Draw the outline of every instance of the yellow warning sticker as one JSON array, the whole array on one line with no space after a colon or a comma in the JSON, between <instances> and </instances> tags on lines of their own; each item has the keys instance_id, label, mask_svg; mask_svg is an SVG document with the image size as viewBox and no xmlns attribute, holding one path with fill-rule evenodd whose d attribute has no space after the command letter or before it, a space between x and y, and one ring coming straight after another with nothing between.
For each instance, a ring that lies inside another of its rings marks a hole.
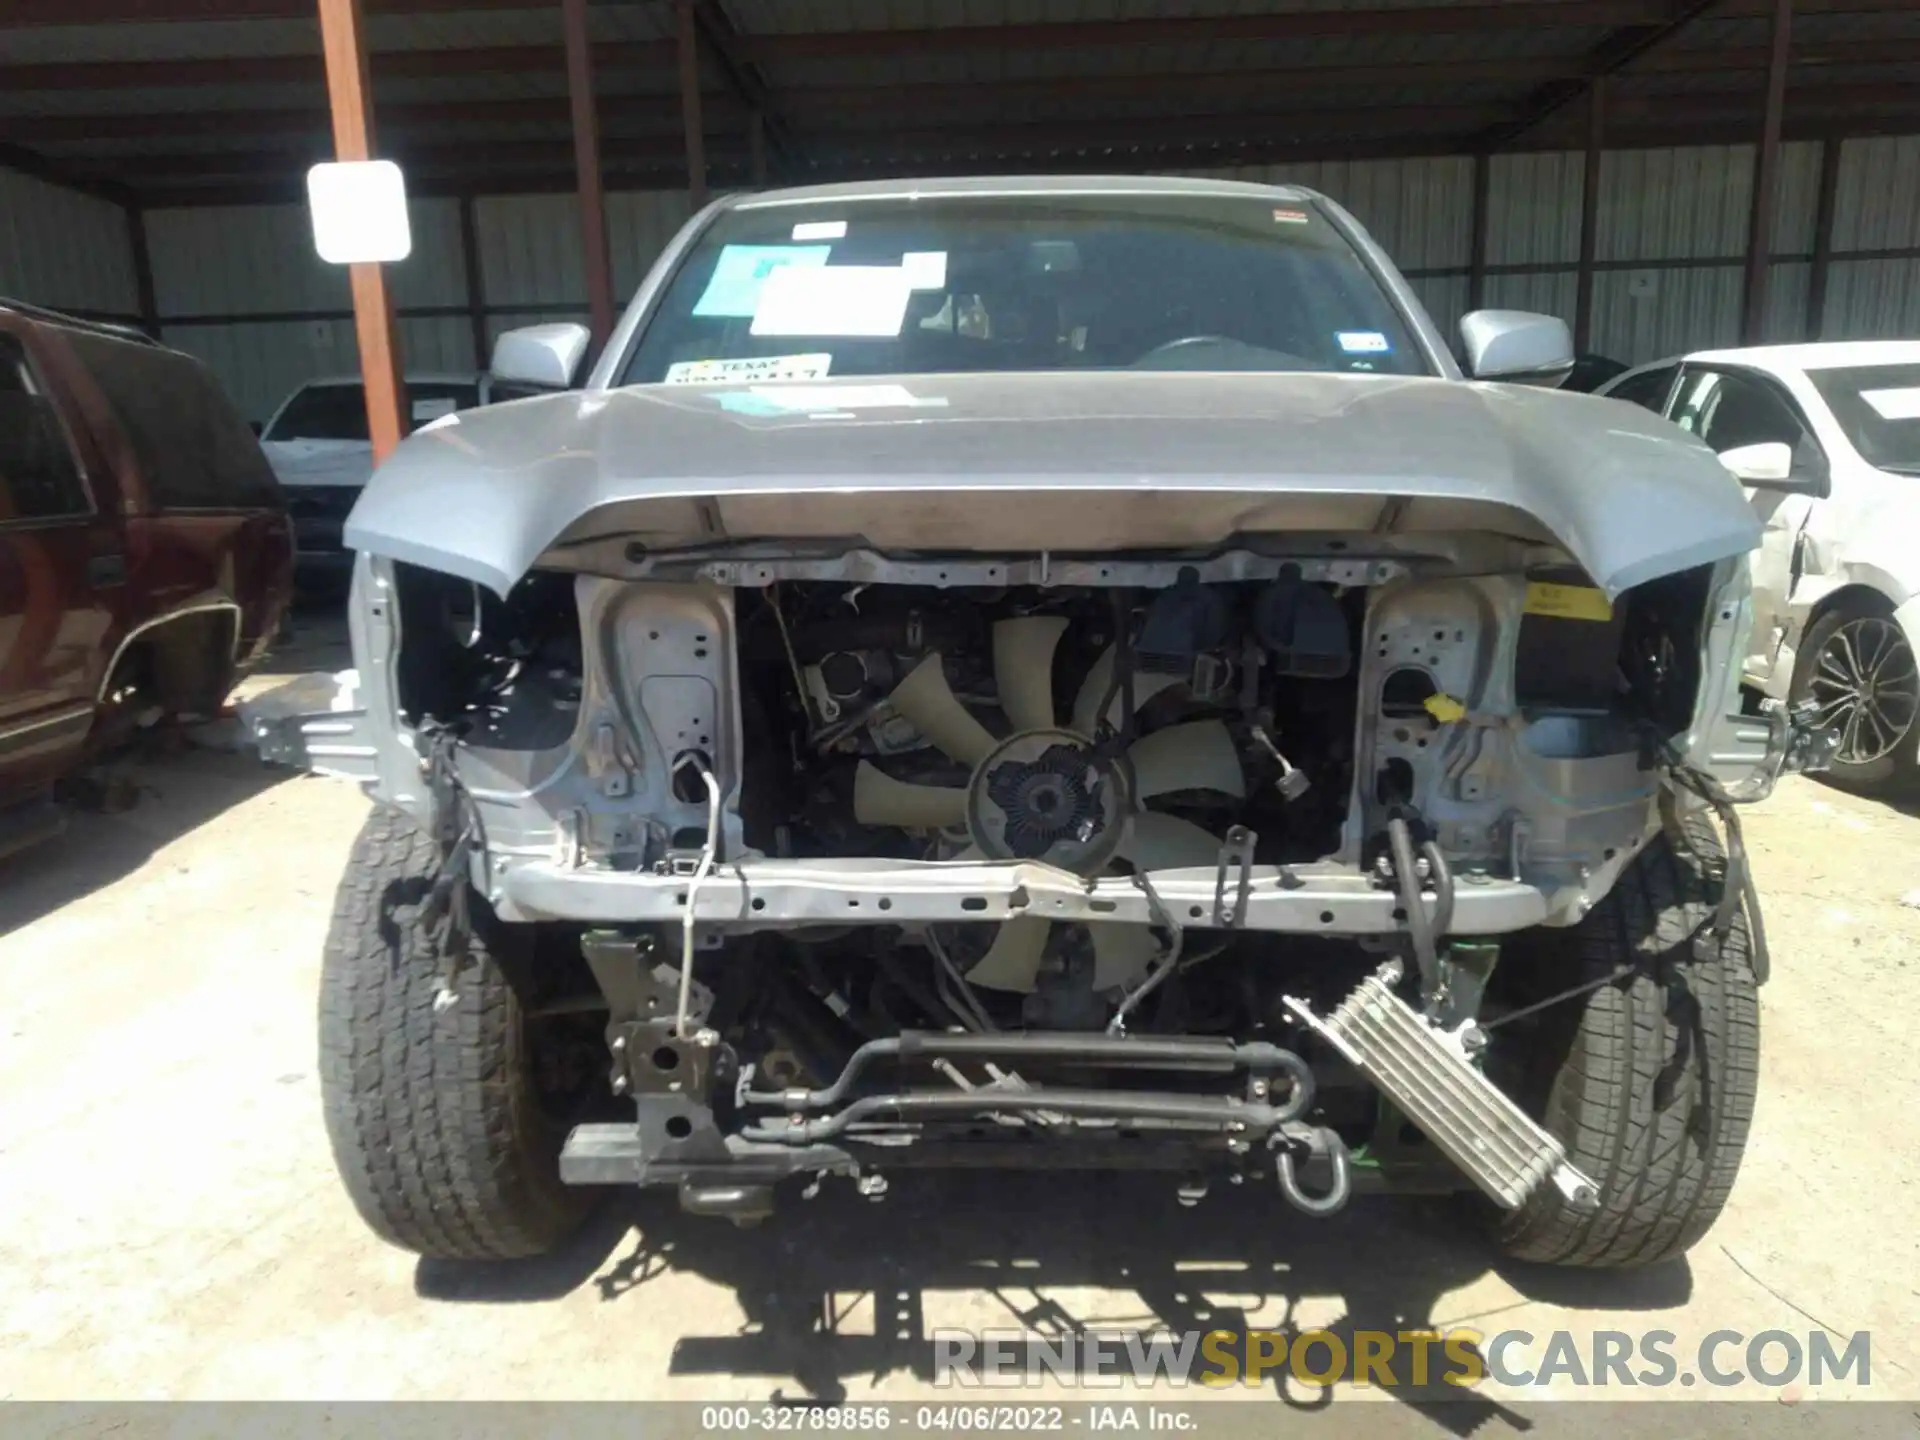
<instances>
[{"instance_id":1,"label":"yellow warning sticker","mask_svg":"<svg viewBox=\"0 0 1920 1440\"><path fill-rule=\"evenodd\" d=\"M1533 581L1528 584L1524 608L1524 613L1563 619L1597 622L1609 621L1612 615L1611 606L1604 593L1597 588Z\"/></svg>"}]
</instances>

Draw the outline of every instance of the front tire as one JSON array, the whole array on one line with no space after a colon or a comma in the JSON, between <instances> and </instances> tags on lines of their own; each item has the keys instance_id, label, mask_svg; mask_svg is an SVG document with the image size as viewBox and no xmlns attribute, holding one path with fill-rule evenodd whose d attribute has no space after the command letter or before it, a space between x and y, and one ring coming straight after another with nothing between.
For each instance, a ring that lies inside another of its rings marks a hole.
<instances>
[{"instance_id":1,"label":"front tire","mask_svg":"<svg viewBox=\"0 0 1920 1440\"><path fill-rule=\"evenodd\" d=\"M1911 781L1920 765L1915 753L1920 747L1920 672L1910 643L1889 611L1863 603L1844 603L1823 615L1808 629L1796 657L1790 692L1796 702L1810 698L1820 707L1821 722L1840 729L1841 744L1827 775L1843 787L1872 792Z\"/></svg>"},{"instance_id":2,"label":"front tire","mask_svg":"<svg viewBox=\"0 0 1920 1440\"><path fill-rule=\"evenodd\" d=\"M532 1047L519 1002L485 940L477 932L459 973L454 1004L436 1013L444 963L417 920L437 858L430 837L399 811L375 809L356 841L340 886L323 962L319 1027L319 1068L326 1124L340 1176L363 1219L383 1240L426 1257L465 1260L514 1259L549 1252L569 1237L587 1216L595 1194L562 1185L557 1162L566 1127L544 1111L535 1082ZM475 932L500 928L475 897Z\"/></svg>"},{"instance_id":3,"label":"front tire","mask_svg":"<svg viewBox=\"0 0 1920 1440\"><path fill-rule=\"evenodd\" d=\"M1744 915L1737 918L1724 943L1696 957L1693 939L1711 921L1726 863L1718 838L1702 815L1685 820L1681 843L1665 832L1653 839L1582 923L1562 931L1536 931L1501 964L1503 982L1519 982L1505 997L1518 1006L1633 963L1633 973L1514 1025L1518 1036L1496 1031L1490 1066L1501 1065L1519 1102L1566 1146L1570 1161L1598 1184L1602 1201L1596 1211L1580 1212L1551 1184L1542 1184L1521 1208L1492 1216L1493 1238L1514 1258L1588 1267L1639 1267L1681 1255L1708 1231L1728 1200L1741 1160L1756 1098L1759 1053L1757 994Z\"/></svg>"}]
</instances>

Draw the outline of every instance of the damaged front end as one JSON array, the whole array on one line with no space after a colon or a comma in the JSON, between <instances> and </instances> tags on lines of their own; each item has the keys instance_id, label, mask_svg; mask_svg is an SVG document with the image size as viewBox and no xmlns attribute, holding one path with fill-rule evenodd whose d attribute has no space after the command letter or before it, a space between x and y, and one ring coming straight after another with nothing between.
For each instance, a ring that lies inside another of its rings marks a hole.
<instances>
[{"instance_id":1,"label":"damaged front end","mask_svg":"<svg viewBox=\"0 0 1920 1440\"><path fill-rule=\"evenodd\" d=\"M261 736L362 782L438 836L444 871L485 905L435 904L432 923L536 931L572 954L517 971L529 1015L605 1015L585 1059L634 1114L576 1124L559 1162L568 1182L675 1185L690 1208L752 1219L785 1178L846 1174L877 1195L889 1170L913 1166L1157 1167L1192 1177L1269 1175L1303 1212L1329 1214L1357 1184L1448 1189L1466 1179L1509 1208L1549 1184L1578 1206L1596 1195L1556 1138L1502 1087L1487 1034L1534 1003L1522 936L1578 924L1677 815L1760 795L1782 769L1817 767L1823 744L1792 716L1741 714L1738 665L1748 621L1744 509L1729 485L1723 523L1634 549L1600 524L1565 537L1479 484L1425 497L1385 479L1313 497L1249 488L916 490L610 500L521 540L526 554L433 565L427 544L390 544L367 515L352 608L358 703L291 719L251 716ZM1099 548L1052 549L1079 526L1111 532ZM1730 868L1727 916L1747 892Z\"/></svg>"},{"instance_id":2,"label":"damaged front end","mask_svg":"<svg viewBox=\"0 0 1920 1440\"><path fill-rule=\"evenodd\" d=\"M325 712L257 726L420 817L501 922L586 928L572 994L541 993L549 1011L606 1007L606 1075L637 1117L576 1126L560 1162L569 1183L675 1184L690 1208L747 1217L763 1212L779 1179L828 1173L874 1178L902 1165L1033 1165L1274 1176L1295 1206L1326 1214L1360 1181L1445 1189L1463 1174L1508 1207L1545 1182L1590 1199L1559 1143L1488 1079L1479 1054L1502 938L1580 919L1661 823L1659 803L1751 788L1807 748L1785 725L1739 716L1731 666L1745 603L1738 560L1658 578L1612 602L1559 567L1481 576L1399 554L1354 558L1238 549L1182 562L1003 557L896 563L875 555L633 562L633 578L534 570L502 600L460 579L381 559L362 559L354 614L358 687Z\"/></svg>"}]
</instances>

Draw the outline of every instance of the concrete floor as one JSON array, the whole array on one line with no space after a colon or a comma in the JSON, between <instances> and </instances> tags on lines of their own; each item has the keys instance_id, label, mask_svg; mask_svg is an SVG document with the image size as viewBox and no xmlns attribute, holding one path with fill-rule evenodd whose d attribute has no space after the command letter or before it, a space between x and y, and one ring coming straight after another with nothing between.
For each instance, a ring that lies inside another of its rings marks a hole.
<instances>
[{"instance_id":1,"label":"concrete floor","mask_svg":"<svg viewBox=\"0 0 1920 1440\"><path fill-rule=\"evenodd\" d=\"M1715 1329L1873 1331L1872 1398L1920 1397L1920 1244L1914 1015L1920 1012L1920 911L1898 901L1920 885L1920 818L1807 781L1791 781L1748 822L1774 943L1775 977L1764 993L1764 1083L1756 1129L1730 1210L1689 1259L1643 1273L1585 1274L1498 1264L1435 1203L1378 1199L1317 1225L1249 1186L1181 1211L1167 1182L968 1176L942 1190L907 1180L877 1208L835 1187L753 1232L679 1216L655 1197L620 1197L570 1251L540 1263L467 1268L418 1262L367 1235L337 1185L320 1120L313 1045L318 960L337 876L366 804L347 784L267 771L245 756L196 749L129 768L145 791L131 811L82 815L63 839L0 867L0 1398L740 1398L928 1395L926 1330L950 1326L1224 1327L1288 1323L1392 1330L1425 1323L1535 1332L1670 1329L1686 1347ZM281 666L330 666L335 656L303 639Z\"/></svg>"}]
</instances>

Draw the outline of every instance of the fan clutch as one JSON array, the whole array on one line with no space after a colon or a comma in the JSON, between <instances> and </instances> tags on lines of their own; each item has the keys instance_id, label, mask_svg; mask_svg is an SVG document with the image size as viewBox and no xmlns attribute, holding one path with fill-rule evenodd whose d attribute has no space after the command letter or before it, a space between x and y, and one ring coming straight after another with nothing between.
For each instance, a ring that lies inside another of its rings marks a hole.
<instances>
[{"instance_id":1,"label":"fan clutch","mask_svg":"<svg viewBox=\"0 0 1920 1440\"><path fill-rule=\"evenodd\" d=\"M1200 825L1150 808L1156 796L1202 789L1240 798L1245 792L1244 772L1230 734L1217 719L1168 725L1134 742L1121 764L1095 757L1094 732L1118 709L1118 695L1099 713L1112 685L1114 657L1111 647L1091 666L1064 724L1055 716L1052 687L1053 657L1069 623L1062 617L1030 616L999 621L992 634L996 689L1009 736L1000 740L952 694L939 652L928 654L892 692L891 707L942 753L973 770L965 786L938 786L899 781L864 760L855 776L854 816L863 825L951 831L964 827L970 843L958 860L1035 860L1088 876L1109 872L1118 863L1149 871L1214 865L1223 842ZM968 973L970 983L1023 994L1033 991L1055 922L1023 916L1003 923L992 945ZM1127 985L1139 977L1160 948L1148 927L1115 922L1091 923L1096 991ZM1142 674L1133 681L1135 708L1178 678Z\"/></svg>"}]
</instances>

